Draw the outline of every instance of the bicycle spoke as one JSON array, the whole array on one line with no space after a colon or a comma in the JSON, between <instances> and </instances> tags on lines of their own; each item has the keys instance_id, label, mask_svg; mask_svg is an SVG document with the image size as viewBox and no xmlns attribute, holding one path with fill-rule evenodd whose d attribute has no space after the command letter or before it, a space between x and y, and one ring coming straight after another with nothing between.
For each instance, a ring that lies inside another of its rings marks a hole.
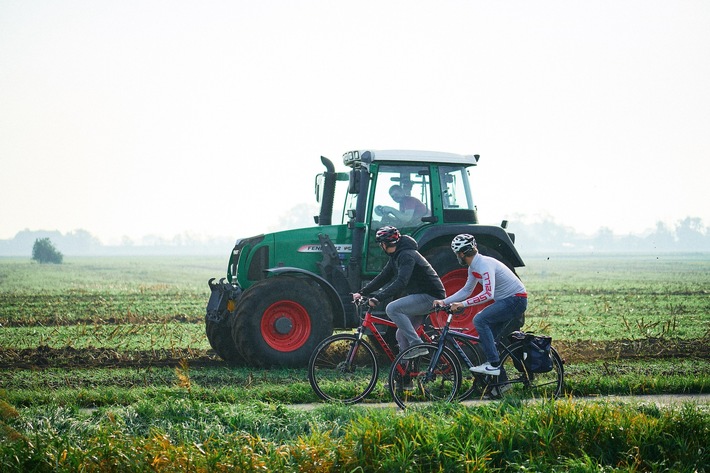
<instances>
[{"instance_id":1,"label":"bicycle spoke","mask_svg":"<svg viewBox=\"0 0 710 473\"><path fill-rule=\"evenodd\" d=\"M309 362L309 382L316 393L322 400L342 402L348 404L358 402L370 393L376 384L378 371L377 361L373 349L365 342L350 334L340 334L332 336L325 340L316 348Z\"/></svg>"},{"instance_id":2,"label":"bicycle spoke","mask_svg":"<svg viewBox=\"0 0 710 473\"><path fill-rule=\"evenodd\" d=\"M443 401L447 402L454 399L460 382L460 372L458 360L447 348L434 364L432 370L427 369L431 366L437 349L436 345L425 345L427 353L411 360L405 359L413 347L401 353L395 361L390 372L390 390L396 403L403 409L408 405L414 403Z\"/></svg>"},{"instance_id":3,"label":"bicycle spoke","mask_svg":"<svg viewBox=\"0 0 710 473\"><path fill-rule=\"evenodd\" d=\"M491 389L493 395L498 397L503 396L512 396L528 398L554 398L562 395L564 374L561 360L553 348L550 354L553 369L543 373L533 373L529 371L525 363L523 346L522 341L509 346L509 351L504 354L502 361L502 372Z\"/></svg>"}]
</instances>

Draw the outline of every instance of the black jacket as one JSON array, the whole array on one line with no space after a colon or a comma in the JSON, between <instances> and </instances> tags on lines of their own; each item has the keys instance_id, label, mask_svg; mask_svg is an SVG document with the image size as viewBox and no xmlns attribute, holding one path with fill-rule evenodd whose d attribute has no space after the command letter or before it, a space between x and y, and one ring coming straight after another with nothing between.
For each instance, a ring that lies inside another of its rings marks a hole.
<instances>
[{"instance_id":1,"label":"black jacket","mask_svg":"<svg viewBox=\"0 0 710 473\"><path fill-rule=\"evenodd\" d=\"M416 294L423 293L428 294L438 299L443 299L446 295L444 287L438 275L429 263L418 251L418 244L411 236L403 235L397 244L395 252L389 255L389 260L381 272L359 292L364 295L370 295L375 298L381 300L396 296L404 291L408 294Z\"/></svg>"}]
</instances>

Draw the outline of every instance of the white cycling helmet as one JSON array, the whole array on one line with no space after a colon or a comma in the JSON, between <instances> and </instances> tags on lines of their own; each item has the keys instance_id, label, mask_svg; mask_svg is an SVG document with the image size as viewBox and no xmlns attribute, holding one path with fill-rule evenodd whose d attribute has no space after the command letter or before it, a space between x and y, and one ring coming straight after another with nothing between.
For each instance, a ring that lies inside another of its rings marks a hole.
<instances>
[{"instance_id":1,"label":"white cycling helmet","mask_svg":"<svg viewBox=\"0 0 710 473\"><path fill-rule=\"evenodd\" d=\"M452 239L451 245L451 249L456 253L462 252L465 254L471 251L475 248L477 248L477 245L474 236L469 234L459 234Z\"/></svg>"},{"instance_id":2,"label":"white cycling helmet","mask_svg":"<svg viewBox=\"0 0 710 473\"><path fill-rule=\"evenodd\" d=\"M477 248L476 242L474 236L469 234L460 234L455 236L451 243L451 247L456 255L458 262L461 266L467 266L466 262L459 255L459 253L463 253L465 257L470 256L475 248Z\"/></svg>"}]
</instances>

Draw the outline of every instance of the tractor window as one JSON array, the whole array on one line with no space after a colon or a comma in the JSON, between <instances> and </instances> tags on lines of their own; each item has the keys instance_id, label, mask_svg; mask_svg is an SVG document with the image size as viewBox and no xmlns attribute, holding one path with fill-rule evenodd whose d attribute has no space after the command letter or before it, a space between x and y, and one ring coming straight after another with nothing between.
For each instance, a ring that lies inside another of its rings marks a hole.
<instances>
[{"instance_id":1,"label":"tractor window","mask_svg":"<svg viewBox=\"0 0 710 473\"><path fill-rule=\"evenodd\" d=\"M440 169L440 175L442 194L442 206L444 210L444 218L445 222L459 222L476 223L475 206L472 200L471 195L468 177L468 172L466 168L459 166L442 166Z\"/></svg>"},{"instance_id":2,"label":"tractor window","mask_svg":"<svg viewBox=\"0 0 710 473\"><path fill-rule=\"evenodd\" d=\"M348 192L345 198L345 204L342 210L341 215L341 223L346 224L349 220L347 214L348 210L356 210L358 194L352 194Z\"/></svg>"},{"instance_id":3,"label":"tractor window","mask_svg":"<svg viewBox=\"0 0 710 473\"><path fill-rule=\"evenodd\" d=\"M333 203L332 215L333 217L333 224L346 224L348 220L347 213L348 210L355 209L357 198L357 194L352 194L348 191L350 185L348 181L339 181L336 184L335 197Z\"/></svg>"},{"instance_id":4,"label":"tractor window","mask_svg":"<svg viewBox=\"0 0 710 473\"><path fill-rule=\"evenodd\" d=\"M421 218L431 214L431 191L429 171L428 166L399 166L383 165L378 169L376 186L372 212L372 226L375 228L386 225L393 225L399 228L414 227L422 225Z\"/></svg>"}]
</instances>

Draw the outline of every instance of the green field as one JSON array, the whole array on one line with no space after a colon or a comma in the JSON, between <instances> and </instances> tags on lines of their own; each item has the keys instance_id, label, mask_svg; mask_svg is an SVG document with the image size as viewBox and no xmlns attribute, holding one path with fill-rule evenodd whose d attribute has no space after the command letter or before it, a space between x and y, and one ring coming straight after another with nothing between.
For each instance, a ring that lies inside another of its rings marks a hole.
<instances>
[{"instance_id":1,"label":"green field","mask_svg":"<svg viewBox=\"0 0 710 473\"><path fill-rule=\"evenodd\" d=\"M438 406L391 416L395 409L367 410L368 403L390 401L381 383L361 407L317 405L304 410L294 406L318 402L307 381L305 369L262 369L228 366L212 353L204 332L204 312L209 292L207 279L224 276L225 260L213 257L66 258L63 265L39 265L23 259L0 259L0 471L219 471L223 470L304 471L378 471L378 464L389 471L435 471L438 464L457 471L473 471L479 467L511 471L555 469L559 471L699 471L709 463L710 423L707 405L672 408L642 406L626 407L603 401L604 395L706 393L710 387L710 255L596 256L543 255L526 257L527 266L518 270L530 293L525 329L548 333L566 361L566 399L537 406L493 403L482 406ZM600 403L574 402L581 396L600 396Z\"/></svg>"},{"instance_id":2,"label":"green field","mask_svg":"<svg viewBox=\"0 0 710 473\"><path fill-rule=\"evenodd\" d=\"M223 277L225 263L221 258L175 257L139 258L68 258L64 265L40 265L17 259L0 259L0 323L5 329L0 336L0 346L15 349L33 348L37 346L150 350L168 348L181 348L199 351L210 349L206 337L202 336L204 311L209 292L206 282L210 277ZM518 270L530 293L526 329L547 333L560 342L633 340L653 338L702 339L710 332L710 256L690 256L574 257L561 255L548 257L527 257L527 266Z\"/></svg>"}]
</instances>

